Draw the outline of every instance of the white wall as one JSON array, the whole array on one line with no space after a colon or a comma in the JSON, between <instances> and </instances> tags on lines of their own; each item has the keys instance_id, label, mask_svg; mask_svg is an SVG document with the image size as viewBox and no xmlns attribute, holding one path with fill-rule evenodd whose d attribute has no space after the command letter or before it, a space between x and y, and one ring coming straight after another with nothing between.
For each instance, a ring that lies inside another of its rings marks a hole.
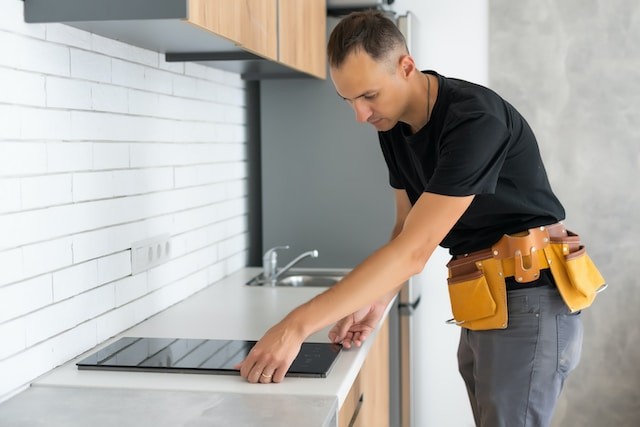
<instances>
[{"instance_id":1,"label":"white wall","mask_svg":"<svg viewBox=\"0 0 640 427\"><path fill-rule=\"evenodd\" d=\"M21 0L0 0L0 233L0 400L7 397L41 374L246 265L247 225L244 83L239 76L193 64L166 64L162 55L83 32L67 26L24 24ZM171 234L172 259L159 267L131 276L130 250L132 242L163 233Z\"/></svg>"},{"instance_id":2,"label":"white wall","mask_svg":"<svg viewBox=\"0 0 640 427\"><path fill-rule=\"evenodd\" d=\"M408 10L414 14L418 22L418 37L413 43L412 53L420 69L433 69L444 75L463 79L484 85L488 84L489 44L488 46L489 14L488 0L449 0L445 1L427 0L394 0L393 9L401 14Z\"/></svg>"},{"instance_id":3,"label":"white wall","mask_svg":"<svg viewBox=\"0 0 640 427\"><path fill-rule=\"evenodd\" d=\"M422 302L416 320L419 325L417 344L415 427L446 426L466 427L475 425L464 384L458 372L456 357L460 328L443 323L451 316L446 280L447 274L445 265L449 259L447 251L439 248L432 257L423 272L414 279L421 286ZM452 0L446 1L424 0L395 0L394 9L401 14L408 10L414 14L418 23L417 38L413 40L412 53L420 69L433 69L446 76L460 78L481 84L488 85L489 37L488 0Z\"/></svg>"}]
</instances>

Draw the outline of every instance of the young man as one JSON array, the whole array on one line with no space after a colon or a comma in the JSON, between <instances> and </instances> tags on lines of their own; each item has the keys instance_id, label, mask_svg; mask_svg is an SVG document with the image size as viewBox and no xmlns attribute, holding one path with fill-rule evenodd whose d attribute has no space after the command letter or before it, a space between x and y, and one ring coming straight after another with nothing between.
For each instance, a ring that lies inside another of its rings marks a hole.
<instances>
[{"instance_id":1,"label":"young man","mask_svg":"<svg viewBox=\"0 0 640 427\"><path fill-rule=\"evenodd\" d=\"M568 234L558 222L564 218L564 209L549 186L535 137L524 119L513 107L489 89L460 80L448 78L431 71L421 72L408 52L403 37L393 23L377 12L358 12L345 17L332 32L328 47L330 73L337 92L354 110L358 121L376 127L396 198L396 223L389 243L377 250L339 283L288 314L283 320L270 329L240 366L241 375L251 382L281 382L306 336L336 321L329 338L346 346L360 345L375 327L385 307L403 282L420 272L438 244L449 249L454 260L450 267L452 304L457 323L463 326L458 354L460 372L465 381L477 426L548 426L565 378L578 362L582 343L582 327L579 312L571 313L561 297L546 261L529 241L540 233L540 250L555 236ZM491 313L505 311L500 319L490 316L474 322L486 305ZM455 262L462 262L462 280L455 280ZM486 294L495 297L486 304ZM471 258L481 261L463 264Z\"/></svg>"}]
</instances>

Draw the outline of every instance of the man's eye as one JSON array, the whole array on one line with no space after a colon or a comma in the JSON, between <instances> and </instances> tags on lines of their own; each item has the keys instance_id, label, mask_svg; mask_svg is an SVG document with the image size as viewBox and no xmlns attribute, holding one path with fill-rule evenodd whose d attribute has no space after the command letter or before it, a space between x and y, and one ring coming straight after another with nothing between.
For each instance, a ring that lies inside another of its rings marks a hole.
<instances>
[{"instance_id":1,"label":"man's eye","mask_svg":"<svg viewBox=\"0 0 640 427\"><path fill-rule=\"evenodd\" d=\"M364 99L369 100L375 99L374 98L378 95L376 94L367 94L369 95L364 95Z\"/></svg>"}]
</instances>

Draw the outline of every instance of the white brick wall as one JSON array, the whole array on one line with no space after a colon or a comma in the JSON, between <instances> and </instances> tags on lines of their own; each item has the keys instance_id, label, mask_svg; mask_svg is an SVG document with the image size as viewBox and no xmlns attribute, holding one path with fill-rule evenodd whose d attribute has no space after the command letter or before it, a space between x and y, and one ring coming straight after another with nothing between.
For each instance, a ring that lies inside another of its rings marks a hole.
<instances>
[{"instance_id":1,"label":"white brick wall","mask_svg":"<svg viewBox=\"0 0 640 427\"><path fill-rule=\"evenodd\" d=\"M0 0L0 201L0 402L40 375L246 265L247 235L246 137L245 90L240 76L191 63L168 64L162 55L59 24L25 24L21 0ZM172 258L166 263L132 277L130 248L133 242L164 233L171 235Z\"/></svg>"}]
</instances>

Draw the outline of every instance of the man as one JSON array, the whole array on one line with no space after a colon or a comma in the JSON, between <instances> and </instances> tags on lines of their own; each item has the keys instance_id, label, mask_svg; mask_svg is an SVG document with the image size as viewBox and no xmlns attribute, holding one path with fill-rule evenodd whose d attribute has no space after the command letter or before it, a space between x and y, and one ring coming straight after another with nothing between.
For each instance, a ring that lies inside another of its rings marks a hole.
<instances>
[{"instance_id":1,"label":"man","mask_svg":"<svg viewBox=\"0 0 640 427\"><path fill-rule=\"evenodd\" d=\"M375 252L336 285L296 309L268 331L240 366L241 375L251 382L281 382L305 337L336 321L329 338L343 346L360 345L375 328L385 308L404 281L421 271L438 244L449 249L455 260L465 261L465 255L493 248L486 263L498 258L498 244L518 242L517 236L532 236L540 229L547 246L550 233L564 217L564 209L550 188L534 135L524 119L511 105L487 88L418 69L395 25L379 12L350 13L332 32L328 46L330 74L337 92L354 110L357 120L376 127L396 198L396 223L389 242ZM504 319L495 324L455 319L463 326L458 354L460 372L465 381L477 426L548 426L565 377L578 363L582 342L582 328L579 311L572 313L562 300L545 259L538 260L536 247L527 247L525 256L519 249L500 262L500 271L493 275L482 269L482 262L472 264L475 279L461 281L476 290L478 277L490 282L488 295L504 295L505 304L492 311L504 309ZM463 290L461 300L452 301L454 314L484 307L478 295ZM450 291L456 283L451 275Z\"/></svg>"}]
</instances>

